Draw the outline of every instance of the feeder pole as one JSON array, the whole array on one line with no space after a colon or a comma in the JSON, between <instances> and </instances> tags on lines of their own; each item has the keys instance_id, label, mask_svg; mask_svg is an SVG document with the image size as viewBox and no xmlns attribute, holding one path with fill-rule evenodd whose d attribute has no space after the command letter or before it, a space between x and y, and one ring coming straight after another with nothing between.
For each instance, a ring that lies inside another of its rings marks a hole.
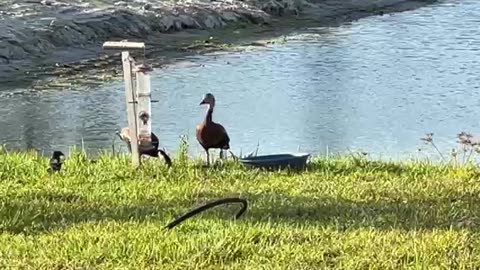
<instances>
[{"instance_id":1,"label":"feeder pole","mask_svg":"<svg viewBox=\"0 0 480 270\"><path fill-rule=\"evenodd\" d=\"M144 42L134 42L122 41L118 42L108 41L103 44L103 49L116 50L121 50L122 61L124 77L126 103L130 136L130 140L132 159L132 165L137 168L140 164L140 160L138 138L137 109L137 103L136 96L134 92L135 88L132 79L132 57L130 57L130 51L144 51L145 47Z\"/></svg>"}]
</instances>

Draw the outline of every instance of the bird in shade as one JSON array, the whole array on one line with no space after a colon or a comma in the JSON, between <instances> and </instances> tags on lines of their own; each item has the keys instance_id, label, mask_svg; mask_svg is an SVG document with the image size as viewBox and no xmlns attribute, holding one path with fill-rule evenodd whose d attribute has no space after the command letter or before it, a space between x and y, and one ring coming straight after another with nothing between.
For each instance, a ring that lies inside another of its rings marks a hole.
<instances>
[{"instance_id":1,"label":"bird in shade","mask_svg":"<svg viewBox=\"0 0 480 270\"><path fill-rule=\"evenodd\" d=\"M63 163L62 158L66 156L60 151L54 151L51 158L50 159L50 165L49 172L56 172L60 171L61 168Z\"/></svg>"}]
</instances>

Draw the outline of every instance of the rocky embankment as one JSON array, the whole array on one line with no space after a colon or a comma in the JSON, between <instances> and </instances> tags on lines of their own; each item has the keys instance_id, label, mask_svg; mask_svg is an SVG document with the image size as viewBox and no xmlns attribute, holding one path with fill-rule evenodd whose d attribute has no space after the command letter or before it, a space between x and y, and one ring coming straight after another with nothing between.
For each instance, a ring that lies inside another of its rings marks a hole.
<instances>
[{"instance_id":1,"label":"rocky embankment","mask_svg":"<svg viewBox=\"0 0 480 270\"><path fill-rule=\"evenodd\" d=\"M123 1L101 0L5 0L0 2L0 82L24 73L38 66L79 61L85 58L97 55L101 50L101 45L105 40L144 39L160 33L172 33L187 29L213 29L240 22L255 24L271 24L272 18L291 15L300 16L305 12L309 11L310 16L321 18L332 17L358 11L365 12L375 12L382 8L409 3L423 4L432 0L418 0L414 1L404 0L233 0L213 1L191 0L168 1L152 0L127 0Z\"/></svg>"}]
</instances>

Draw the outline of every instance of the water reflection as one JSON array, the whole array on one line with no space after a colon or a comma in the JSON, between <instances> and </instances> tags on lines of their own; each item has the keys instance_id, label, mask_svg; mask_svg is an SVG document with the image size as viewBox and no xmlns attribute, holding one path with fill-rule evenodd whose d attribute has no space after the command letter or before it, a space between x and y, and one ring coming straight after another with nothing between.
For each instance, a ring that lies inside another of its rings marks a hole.
<instances>
[{"instance_id":1,"label":"water reflection","mask_svg":"<svg viewBox=\"0 0 480 270\"><path fill-rule=\"evenodd\" d=\"M455 134L463 130L476 132L479 94L480 30L477 25L480 14L480 4L476 1L461 1L452 5L446 3L388 16L367 18L343 27L312 29L288 38L287 44L278 44L265 49L215 56L200 56L188 58L178 65L152 74L153 98L159 101L153 104L154 131L159 136L162 145L171 151L177 148L180 135L186 134L190 137L192 154L202 152L195 140L195 126L204 118L205 108L197 105L205 92L215 93L217 103L214 119L224 125L230 134L234 153L252 151L259 141L261 153L303 150L311 152L323 152L328 147L332 151L362 150L390 156L414 152L421 143L419 139L425 132L433 131L445 151L453 143ZM66 152L68 146L81 144L83 138L86 149L94 153L101 149L110 148L113 132L126 125L123 83L117 82L98 89L79 89L75 91L43 93L37 96L20 96L1 101L0 112L1 140L13 148L36 148L48 151L59 149Z\"/></svg>"}]
</instances>

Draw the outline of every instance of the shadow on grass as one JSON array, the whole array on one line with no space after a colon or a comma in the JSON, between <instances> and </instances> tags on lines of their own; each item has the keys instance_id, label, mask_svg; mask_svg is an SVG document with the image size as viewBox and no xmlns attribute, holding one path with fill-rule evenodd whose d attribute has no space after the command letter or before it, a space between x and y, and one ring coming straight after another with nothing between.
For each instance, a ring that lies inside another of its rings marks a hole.
<instances>
[{"instance_id":1,"label":"shadow on grass","mask_svg":"<svg viewBox=\"0 0 480 270\"><path fill-rule=\"evenodd\" d=\"M176 203L160 203L154 202L135 205L121 205L105 202L88 200L84 197L75 194L67 193L62 194L54 193L39 192L37 193L31 193L25 196L11 200L2 202L0 210L0 231L4 232L32 234L59 229L78 223L104 221L110 220L119 221L143 221L151 219L164 219L167 214L172 213L173 209L179 207Z\"/></svg>"},{"instance_id":2,"label":"shadow on grass","mask_svg":"<svg viewBox=\"0 0 480 270\"><path fill-rule=\"evenodd\" d=\"M252 221L269 221L275 223L304 223L326 225L336 225L340 230L368 227L384 230L398 229L409 230L424 229L424 230L452 228L461 228L476 229L480 221L480 198L472 194L466 195L460 195L455 198L421 199L413 199L401 201L367 201L363 202L327 197L314 198L302 197L292 197L275 194L269 194L267 200L261 198L249 197L253 201L257 201L257 205L249 211L245 218Z\"/></svg>"},{"instance_id":3,"label":"shadow on grass","mask_svg":"<svg viewBox=\"0 0 480 270\"><path fill-rule=\"evenodd\" d=\"M368 201L362 202L328 197L312 198L300 196L294 197L276 193L268 193L261 195L248 194L241 196L249 201L248 211L240 218L239 222L246 221L254 223L327 225L334 226L341 230L354 229L363 227L384 230L398 229L407 230L413 230L422 229L426 230L451 228L477 230L480 219L480 198L474 194L459 194L451 193L448 198L428 199L413 199L402 201ZM199 205L209 201L229 196L224 195L200 194L197 199L162 202L150 201L135 205L117 205L92 201L73 194L36 193L18 199L2 203L0 211L0 230L4 232L32 234L64 228L73 224L111 220L122 222L140 222L148 220L161 220L166 225L173 220L172 216L179 216ZM220 206L206 211L192 219L232 219L240 207L233 205L226 207Z\"/></svg>"},{"instance_id":4,"label":"shadow on grass","mask_svg":"<svg viewBox=\"0 0 480 270\"><path fill-rule=\"evenodd\" d=\"M330 161L328 159L324 160L317 160L308 164L307 170L312 171L327 171L333 174L344 175L348 175L360 171L373 173L379 171L388 173L399 176L409 172L404 165L392 162L385 162L366 159L352 159L351 163L340 163L334 160Z\"/></svg>"}]
</instances>

